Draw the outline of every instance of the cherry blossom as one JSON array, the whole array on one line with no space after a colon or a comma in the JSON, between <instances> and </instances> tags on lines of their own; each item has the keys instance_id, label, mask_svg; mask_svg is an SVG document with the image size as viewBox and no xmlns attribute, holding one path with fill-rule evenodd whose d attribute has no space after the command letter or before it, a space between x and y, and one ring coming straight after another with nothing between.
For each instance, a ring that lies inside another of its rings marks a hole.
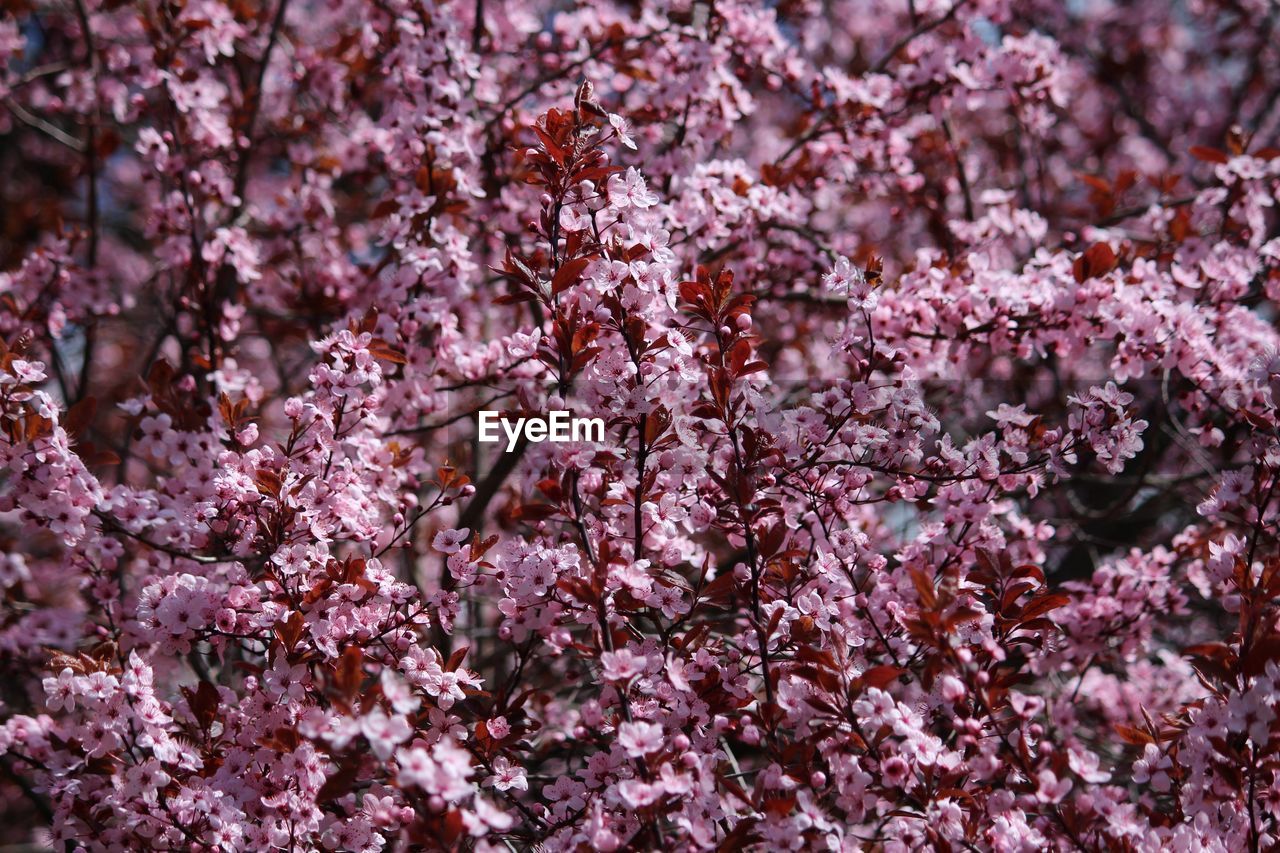
<instances>
[{"instance_id":1,"label":"cherry blossom","mask_svg":"<svg viewBox=\"0 0 1280 853\"><path fill-rule=\"evenodd\" d=\"M1002 0L622 3L190 0L182 4L33 0L0 12L0 808L0 843L94 850L952 850L1266 850L1280 834L1280 417L1280 211L1280 62L1267 3L1015 3ZM480 412L517 420L561 412L604 424L602 439L481 441Z\"/></svg>"}]
</instances>

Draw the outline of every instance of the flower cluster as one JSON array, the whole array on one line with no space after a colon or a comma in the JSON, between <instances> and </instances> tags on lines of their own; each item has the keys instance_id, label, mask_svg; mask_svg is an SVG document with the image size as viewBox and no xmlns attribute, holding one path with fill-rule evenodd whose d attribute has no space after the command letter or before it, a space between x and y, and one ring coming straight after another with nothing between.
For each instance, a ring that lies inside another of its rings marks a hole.
<instances>
[{"instance_id":1,"label":"flower cluster","mask_svg":"<svg viewBox=\"0 0 1280 853\"><path fill-rule=\"evenodd\" d=\"M1272 848L1280 837L1280 299L1280 62L1267 3L1119 4L963 0L440 2L332 0L129 2L31 0L0 12L0 844L111 850L1215 850ZM561 411L604 423L604 440L482 442L478 414L519 418Z\"/></svg>"}]
</instances>

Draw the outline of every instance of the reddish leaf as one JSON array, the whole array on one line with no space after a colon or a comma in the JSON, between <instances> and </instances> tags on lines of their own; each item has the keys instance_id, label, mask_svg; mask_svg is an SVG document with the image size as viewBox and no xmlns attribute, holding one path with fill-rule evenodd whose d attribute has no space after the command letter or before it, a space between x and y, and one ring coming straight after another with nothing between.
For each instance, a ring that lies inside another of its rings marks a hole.
<instances>
[{"instance_id":1,"label":"reddish leaf","mask_svg":"<svg viewBox=\"0 0 1280 853\"><path fill-rule=\"evenodd\" d=\"M858 680L863 686L881 689L895 680L905 672L902 668L890 665L880 665L870 668L861 674Z\"/></svg>"},{"instance_id":2,"label":"reddish leaf","mask_svg":"<svg viewBox=\"0 0 1280 853\"><path fill-rule=\"evenodd\" d=\"M1124 724L1115 724L1114 729L1126 743L1134 745L1143 745L1151 743L1155 743L1155 739L1147 732Z\"/></svg>"},{"instance_id":3,"label":"reddish leaf","mask_svg":"<svg viewBox=\"0 0 1280 853\"><path fill-rule=\"evenodd\" d=\"M1079 282L1083 282L1092 278L1099 277L1111 271L1116 266L1116 255L1110 246L1105 243L1096 243L1092 245L1075 260L1073 268L1074 277Z\"/></svg>"},{"instance_id":4,"label":"reddish leaf","mask_svg":"<svg viewBox=\"0 0 1280 853\"><path fill-rule=\"evenodd\" d=\"M589 264L591 259L585 257L572 259L562 264L552 280L551 286L552 294L556 296L578 283L582 273Z\"/></svg>"},{"instance_id":5,"label":"reddish leaf","mask_svg":"<svg viewBox=\"0 0 1280 853\"><path fill-rule=\"evenodd\" d=\"M346 648L342 654L335 668L334 677L334 685L342 696L349 700L358 693L363 679L363 670L362 666L363 654L359 647L353 645Z\"/></svg>"},{"instance_id":6,"label":"reddish leaf","mask_svg":"<svg viewBox=\"0 0 1280 853\"><path fill-rule=\"evenodd\" d=\"M300 638L304 627L304 615L299 611L293 611L287 620L276 625L276 634L281 644L288 653L292 651Z\"/></svg>"},{"instance_id":7,"label":"reddish leaf","mask_svg":"<svg viewBox=\"0 0 1280 853\"><path fill-rule=\"evenodd\" d=\"M1190 147L1189 152L1193 157L1202 161L1218 164L1226 164L1229 160L1227 154L1217 149L1198 145Z\"/></svg>"}]
</instances>

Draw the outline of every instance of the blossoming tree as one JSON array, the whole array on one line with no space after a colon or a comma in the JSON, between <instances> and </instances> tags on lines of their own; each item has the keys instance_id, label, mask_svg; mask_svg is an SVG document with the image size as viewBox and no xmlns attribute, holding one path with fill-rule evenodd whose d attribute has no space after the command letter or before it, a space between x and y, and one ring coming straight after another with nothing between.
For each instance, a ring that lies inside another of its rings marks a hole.
<instances>
[{"instance_id":1,"label":"blossoming tree","mask_svg":"<svg viewBox=\"0 0 1280 853\"><path fill-rule=\"evenodd\" d=\"M1280 216L1280 7L1263 0L1115 4L996 0L699 0L488 3L474 0L17 0L0 19L0 840L91 850L672 849L1264 850L1280 844L1280 415ZM479 411L603 418L603 442L476 441Z\"/></svg>"}]
</instances>

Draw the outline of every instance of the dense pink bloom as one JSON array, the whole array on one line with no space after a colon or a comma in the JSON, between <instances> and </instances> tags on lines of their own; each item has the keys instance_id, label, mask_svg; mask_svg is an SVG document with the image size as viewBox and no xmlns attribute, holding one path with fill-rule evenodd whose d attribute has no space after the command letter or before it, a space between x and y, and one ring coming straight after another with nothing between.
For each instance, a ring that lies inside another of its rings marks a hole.
<instances>
[{"instance_id":1,"label":"dense pink bloom","mask_svg":"<svg viewBox=\"0 0 1280 853\"><path fill-rule=\"evenodd\" d=\"M32 0L0 14L0 843L98 850L960 850L1264 850L1280 836L1280 210L1280 74L1275 9L1263 2L1177 4L974 0L435 2L332 0L129 2ZM483 440L481 411L513 425L565 412L588 432Z\"/></svg>"}]
</instances>

